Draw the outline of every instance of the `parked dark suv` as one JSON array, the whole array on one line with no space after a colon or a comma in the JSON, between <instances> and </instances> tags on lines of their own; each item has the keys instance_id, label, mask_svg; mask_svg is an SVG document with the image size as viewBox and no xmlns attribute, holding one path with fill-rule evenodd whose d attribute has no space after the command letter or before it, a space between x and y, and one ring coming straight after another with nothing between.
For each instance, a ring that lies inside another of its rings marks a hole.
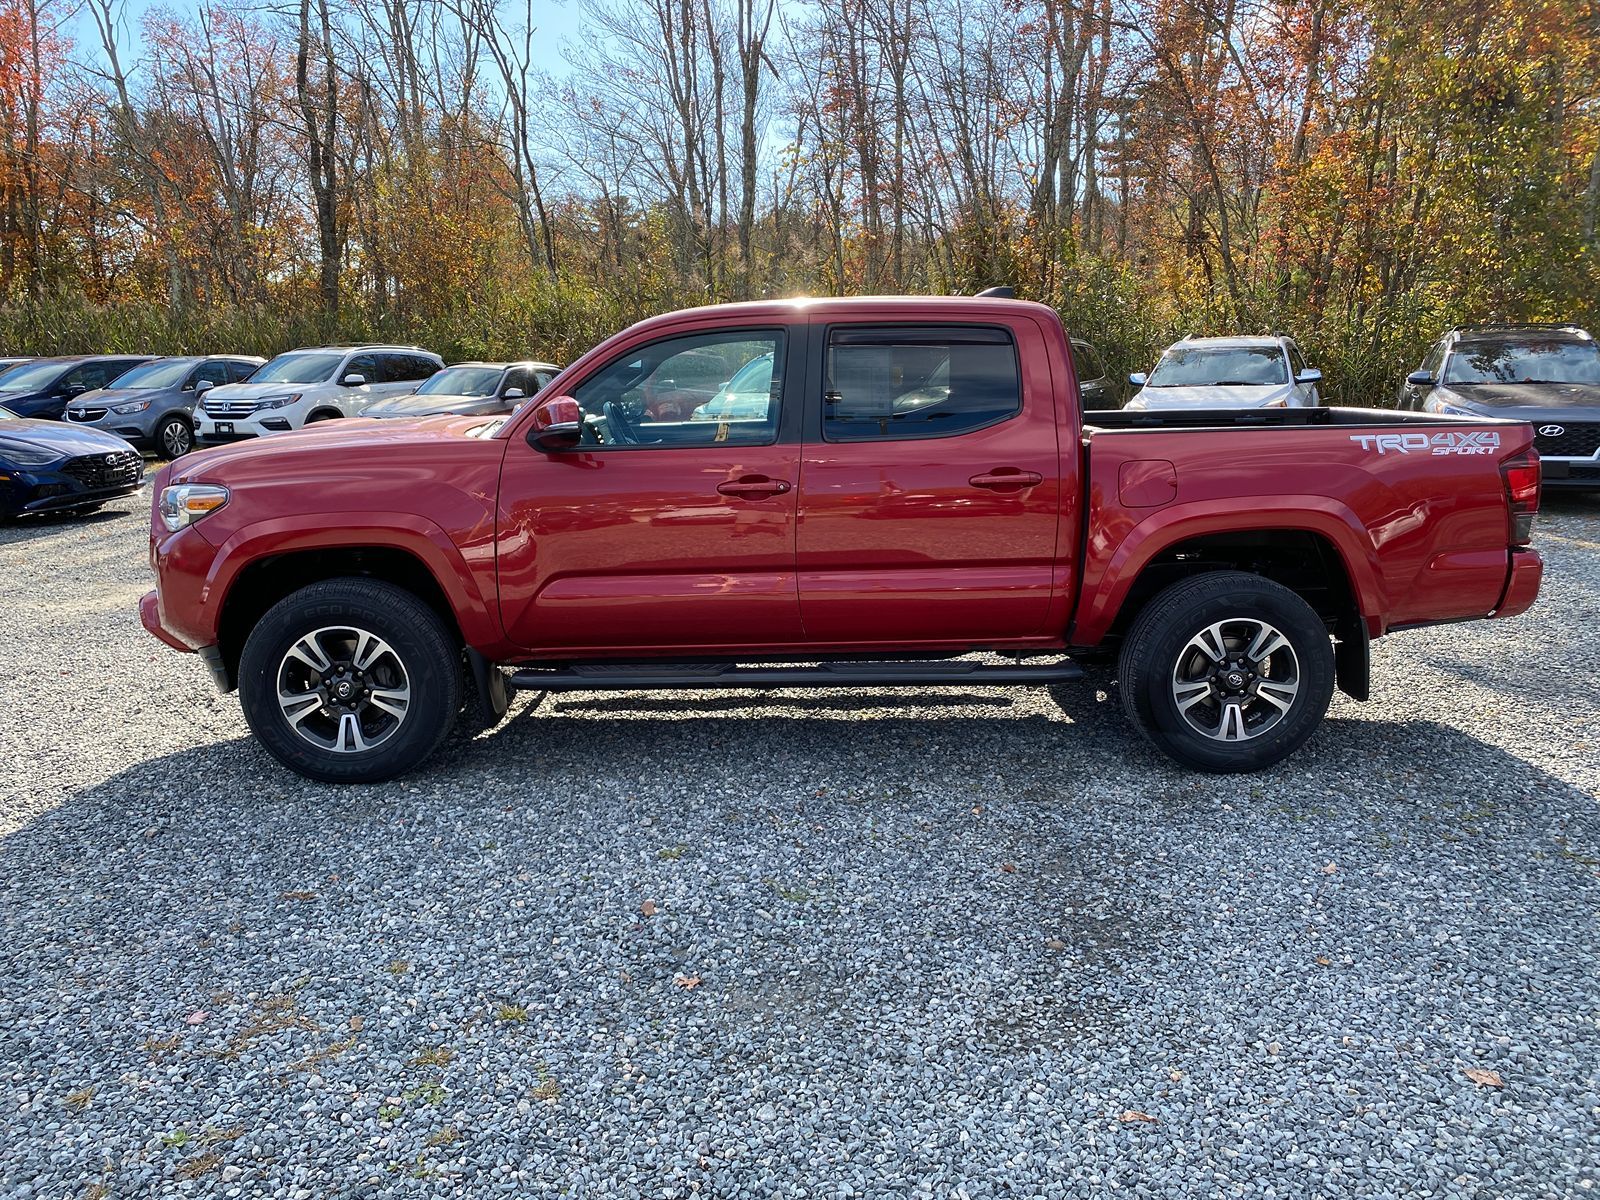
<instances>
[{"instance_id":1,"label":"parked dark suv","mask_svg":"<svg viewBox=\"0 0 1600 1200\"><path fill-rule=\"evenodd\" d=\"M1545 487L1600 491L1600 347L1588 332L1574 325L1471 325L1450 330L1434 345L1419 368L1407 377L1400 393L1400 407L1412 410L1526 421L1534 426Z\"/></svg>"},{"instance_id":2,"label":"parked dark suv","mask_svg":"<svg viewBox=\"0 0 1600 1200\"><path fill-rule=\"evenodd\" d=\"M153 360L151 355L103 355L40 358L12 369L0 377L0 404L18 417L61 419L66 405L72 400L88 391L106 387L113 380L135 366Z\"/></svg>"},{"instance_id":3,"label":"parked dark suv","mask_svg":"<svg viewBox=\"0 0 1600 1200\"><path fill-rule=\"evenodd\" d=\"M266 362L260 357L233 355L164 357L135 367L101 389L82 394L68 404L63 417L70 423L94 426L126 440L139 449L171 460L194 448L194 406L213 387L245 381Z\"/></svg>"}]
</instances>

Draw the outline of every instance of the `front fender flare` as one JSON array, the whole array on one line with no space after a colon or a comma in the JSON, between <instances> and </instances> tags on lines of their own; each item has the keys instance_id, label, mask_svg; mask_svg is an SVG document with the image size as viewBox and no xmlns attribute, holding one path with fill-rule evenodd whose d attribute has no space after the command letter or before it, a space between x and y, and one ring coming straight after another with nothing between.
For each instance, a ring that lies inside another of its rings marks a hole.
<instances>
[{"instance_id":1,"label":"front fender flare","mask_svg":"<svg viewBox=\"0 0 1600 1200\"><path fill-rule=\"evenodd\" d=\"M209 570L200 603L213 613L212 628L220 628L220 617L231 590L245 568L262 559L308 550L380 548L408 553L428 571L448 601L465 642L473 647L495 648L503 641L497 612L479 584L480 573L493 584L493 546L486 542L486 563L479 572L440 526L417 514L387 511L340 513L337 527L306 515L261 520L231 531L221 544Z\"/></svg>"}]
</instances>

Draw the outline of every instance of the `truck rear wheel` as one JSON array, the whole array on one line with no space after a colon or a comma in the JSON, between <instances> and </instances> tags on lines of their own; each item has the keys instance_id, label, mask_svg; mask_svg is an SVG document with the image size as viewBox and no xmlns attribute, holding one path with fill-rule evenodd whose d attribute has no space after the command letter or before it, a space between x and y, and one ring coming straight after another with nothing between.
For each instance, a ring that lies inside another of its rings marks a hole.
<instances>
[{"instance_id":1,"label":"truck rear wheel","mask_svg":"<svg viewBox=\"0 0 1600 1200\"><path fill-rule=\"evenodd\" d=\"M438 615L412 593L391 584L364 578L341 578L309 585L275 604L248 635L239 664L239 691L246 721L261 743L280 763L305 776L327 782L378 782L414 768L439 748L462 703L461 654Z\"/></svg>"},{"instance_id":2,"label":"truck rear wheel","mask_svg":"<svg viewBox=\"0 0 1600 1200\"><path fill-rule=\"evenodd\" d=\"M1281 761L1307 741L1325 714L1334 686L1334 654L1325 623L1301 597L1279 584L1249 573L1219 571L1188 578L1159 593L1137 617L1122 647L1118 677L1125 712L1144 735L1166 754L1191 767L1219 773L1256 771Z\"/></svg>"}]
</instances>

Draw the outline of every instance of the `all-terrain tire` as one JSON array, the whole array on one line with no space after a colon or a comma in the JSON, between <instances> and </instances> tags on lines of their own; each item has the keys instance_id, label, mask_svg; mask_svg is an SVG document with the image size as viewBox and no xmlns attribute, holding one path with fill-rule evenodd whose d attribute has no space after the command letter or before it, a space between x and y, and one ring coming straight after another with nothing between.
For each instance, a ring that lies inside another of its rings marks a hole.
<instances>
[{"instance_id":1,"label":"all-terrain tire","mask_svg":"<svg viewBox=\"0 0 1600 1200\"><path fill-rule=\"evenodd\" d=\"M1276 582L1244 572L1214 571L1179 581L1158 594L1136 618L1123 644L1117 674L1124 709L1131 721L1157 748L1187 766L1214 773L1250 772L1276 764L1306 743L1325 715L1334 687L1334 653L1325 623L1302 597ZM1261 648L1276 647L1254 662L1249 654L1259 635ZM1212 645L1224 651L1219 658L1208 651ZM1281 636L1281 643L1261 631Z\"/></svg>"},{"instance_id":2,"label":"all-terrain tire","mask_svg":"<svg viewBox=\"0 0 1600 1200\"><path fill-rule=\"evenodd\" d=\"M413 769L434 753L448 734L462 705L461 650L440 616L414 594L393 584L354 576L318 582L294 592L270 608L247 637L239 665L238 684L245 720L270 754L293 771L324 782L376 783Z\"/></svg>"}]
</instances>

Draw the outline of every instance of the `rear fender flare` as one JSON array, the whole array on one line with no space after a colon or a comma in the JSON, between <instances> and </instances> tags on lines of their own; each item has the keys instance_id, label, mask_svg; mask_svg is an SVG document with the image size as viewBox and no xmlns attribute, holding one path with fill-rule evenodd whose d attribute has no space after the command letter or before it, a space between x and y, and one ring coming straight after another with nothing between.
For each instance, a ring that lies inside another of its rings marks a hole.
<instances>
[{"instance_id":1,"label":"rear fender flare","mask_svg":"<svg viewBox=\"0 0 1600 1200\"><path fill-rule=\"evenodd\" d=\"M1153 513L1134 525L1107 559L1097 566L1087 566L1081 585L1081 599L1068 640L1072 645L1096 646L1112 628L1133 585L1146 566L1160 554L1178 544L1201 536L1244 532L1299 531L1320 534L1330 542L1341 558L1356 604L1371 637L1383 633L1382 614L1386 612L1377 551L1366 528L1344 503L1322 496L1271 496L1271 508L1256 512L1219 508L1214 500L1172 505Z\"/></svg>"}]
</instances>

